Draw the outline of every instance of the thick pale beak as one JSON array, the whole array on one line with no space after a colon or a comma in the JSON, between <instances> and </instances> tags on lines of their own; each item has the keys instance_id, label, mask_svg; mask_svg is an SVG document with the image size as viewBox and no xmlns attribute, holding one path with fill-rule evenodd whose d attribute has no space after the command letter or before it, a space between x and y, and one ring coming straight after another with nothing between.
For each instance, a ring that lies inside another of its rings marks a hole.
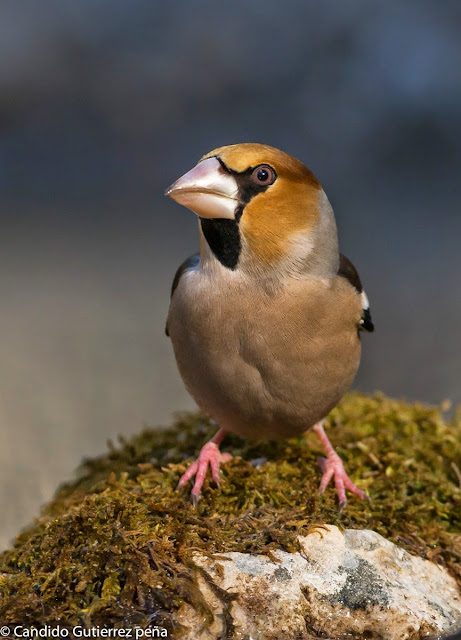
<instances>
[{"instance_id":1,"label":"thick pale beak","mask_svg":"<svg viewBox=\"0 0 461 640\"><path fill-rule=\"evenodd\" d=\"M234 219L238 201L238 187L234 178L225 172L216 158L209 158L200 162L191 170L180 178L166 190L165 195L193 211L200 217L213 219L222 218Z\"/></svg>"}]
</instances>

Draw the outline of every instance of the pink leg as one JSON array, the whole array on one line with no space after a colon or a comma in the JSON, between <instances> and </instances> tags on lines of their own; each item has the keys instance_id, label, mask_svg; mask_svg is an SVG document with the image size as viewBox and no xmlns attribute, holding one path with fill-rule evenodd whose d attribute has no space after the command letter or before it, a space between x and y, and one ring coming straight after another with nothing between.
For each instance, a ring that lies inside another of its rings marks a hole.
<instances>
[{"instance_id":1,"label":"pink leg","mask_svg":"<svg viewBox=\"0 0 461 640\"><path fill-rule=\"evenodd\" d=\"M365 499L370 500L367 494L356 486L350 479L345 470L341 459L332 446L323 428L323 422L318 422L313 428L320 440L325 450L327 458L317 458L323 474L319 488L319 494L324 492L332 477L334 477L334 481L338 496L339 504L340 513L346 505L347 501L345 490L346 489L357 495L361 499Z\"/></svg>"},{"instance_id":2,"label":"pink leg","mask_svg":"<svg viewBox=\"0 0 461 640\"><path fill-rule=\"evenodd\" d=\"M217 486L220 487L220 464L227 462L232 459L231 454L227 453L222 454L219 450L219 445L224 438L227 432L223 429L219 429L213 438L202 447L198 458L186 471L180 479L178 484L178 488L185 486L190 479L195 475L195 482L191 494L192 502L195 508L199 499L202 486L209 466L210 464L212 477Z\"/></svg>"}]
</instances>

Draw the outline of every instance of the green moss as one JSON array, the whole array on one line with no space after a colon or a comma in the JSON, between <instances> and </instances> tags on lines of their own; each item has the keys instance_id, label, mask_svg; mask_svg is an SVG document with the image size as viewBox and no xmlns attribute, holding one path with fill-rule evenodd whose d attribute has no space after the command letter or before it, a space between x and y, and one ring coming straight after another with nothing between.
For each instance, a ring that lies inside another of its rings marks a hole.
<instances>
[{"instance_id":1,"label":"green moss","mask_svg":"<svg viewBox=\"0 0 461 640\"><path fill-rule=\"evenodd\" d=\"M198 414L181 415L173 427L165 430L148 430L110 450L108 454L83 463L78 480L62 487L34 524L18 537L13 548L0 555L0 618L3 623L41 624L48 623L120 626L157 624L179 633L174 622L174 613L185 600L201 613L205 625L212 615L194 584L200 570L192 562L195 550L214 555L229 551L268 553L275 549L297 550L296 535L305 535L316 526L327 523L345 527L373 529L412 552L445 565L461 584L461 494L459 472L461 465L461 422L459 414L448 424L439 410L418 404L410 405L378 395L349 394L329 416L327 430L352 479L369 493L374 503L361 502L351 496L344 514L338 514L335 489L329 488L322 497L316 492L321 475L315 458L322 453L315 434L279 442L246 442L231 436L222 448L236 457L223 467L221 491L207 481L197 511L191 506L186 493L175 488L182 472L216 428Z\"/></svg>"}]
</instances>

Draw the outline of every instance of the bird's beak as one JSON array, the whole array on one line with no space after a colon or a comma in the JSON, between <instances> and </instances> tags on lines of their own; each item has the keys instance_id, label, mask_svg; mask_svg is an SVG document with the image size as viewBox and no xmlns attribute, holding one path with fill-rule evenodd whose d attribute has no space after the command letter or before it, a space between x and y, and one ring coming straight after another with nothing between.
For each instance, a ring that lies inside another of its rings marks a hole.
<instances>
[{"instance_id":1,"label":"bird's beak","mask_svg":"<svg viewBox=\"0 0 461 640\"><path fill-rule=\"evenodd\" d=\"M212 157L199 162L194 168L180 178L166 190L165 195L193 211L200 217L213 219L220 218L234 219L238 201L238 187L234 178L224 170L216 158Z\"/></svg>"}]
</instances>

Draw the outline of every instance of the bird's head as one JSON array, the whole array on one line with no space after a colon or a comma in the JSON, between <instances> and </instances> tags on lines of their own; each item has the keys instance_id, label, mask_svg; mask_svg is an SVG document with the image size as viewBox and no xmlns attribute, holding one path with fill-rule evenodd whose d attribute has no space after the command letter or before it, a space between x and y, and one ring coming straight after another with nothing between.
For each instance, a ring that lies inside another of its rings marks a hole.
<instances>
[{"instance_id":1,"label":"bird's head","mask_svg":"<svg viewBox=\"0 0 461 640\"><path fill-rule=\"evenodd\" d=\"M204 156L194 168L180 178L166 191L166 195L195 212L199 216L201 229L206 243L204 248L229 269L242 269L249 272L286 271L293 273L307 273L325 278L336 272L339 260L336 227L331 207L318 180L300 161L277 149L263 144L244 143L218 148Z\"/></svg>"}]
</instances>

